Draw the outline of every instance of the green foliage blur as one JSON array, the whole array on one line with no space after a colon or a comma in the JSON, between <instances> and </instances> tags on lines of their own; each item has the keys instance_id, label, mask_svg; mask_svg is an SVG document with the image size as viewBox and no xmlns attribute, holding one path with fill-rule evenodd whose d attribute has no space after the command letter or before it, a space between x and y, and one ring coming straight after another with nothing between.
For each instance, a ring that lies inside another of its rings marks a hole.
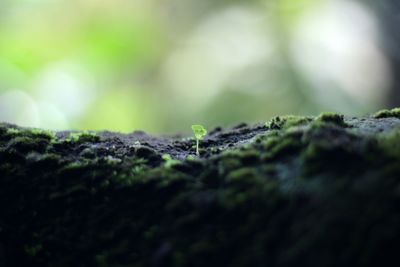
<instances>
[{"instance_id":1,"label":"green foliage blur","mask_svg":"<svg viewBox=\"0 0 400 267\"><path fill-rule=\"evenodd\" d=\"M380 50L379 27L373 12L361 2L326 0L254 0L248 1L140 0L129 1L77 0L72 1L52 0L1 0L0 5L0 120L22 125L52 129L111 130L128 132L139 129L154 133L169 133L187 130L193 122L199 122L210 129L218 125L227 126L242 122L262 122L277 114L311 115L326 110L355 115L371 112L384 106L391 80L390 69L384 51Z\"/></svg>"}]
</instances>

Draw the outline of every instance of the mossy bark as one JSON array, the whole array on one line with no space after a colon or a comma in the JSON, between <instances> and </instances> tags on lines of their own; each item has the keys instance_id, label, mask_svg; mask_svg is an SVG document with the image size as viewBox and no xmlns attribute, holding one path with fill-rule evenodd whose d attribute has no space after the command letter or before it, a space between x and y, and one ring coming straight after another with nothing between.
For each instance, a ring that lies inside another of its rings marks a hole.
<instances>
[{"instance_id":1,"label":"mossy bark","mask_svg":"<svg viewBox=\"0 0 400 267\"><path fill-rule=\"evenodd\" d=\"M139 132L126 135L108 132L53 132L21 128L7 124L0 124L0 266L274 266L381 266L398 261L398 246L400 239L400 120L397 112L384 111L367 118L345 118L337 114L322 114L316 118L287 116L273 119L265 125L248 126L243 124L231 129L214 129L200 143L200 157L195 156L195 139L180 137L155 137Z\"/></svg>"}]
</instances>

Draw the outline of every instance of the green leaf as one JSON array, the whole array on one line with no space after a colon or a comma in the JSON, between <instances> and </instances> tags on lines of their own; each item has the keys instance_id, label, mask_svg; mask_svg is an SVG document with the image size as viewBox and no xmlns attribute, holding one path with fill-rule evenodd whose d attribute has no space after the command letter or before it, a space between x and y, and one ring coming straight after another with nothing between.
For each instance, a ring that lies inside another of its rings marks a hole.
<instances>
[{"instance_id":1,"label":"green leaf","mask_svg":"<svg viewBox=\"0 0 400 267\"><path fill-rule=\"evenodd\" d=\"M207 130L201 125L192 125L191 127L196 138L196 139L200 140L207 134Z\"/></svg>"}]
</instances>

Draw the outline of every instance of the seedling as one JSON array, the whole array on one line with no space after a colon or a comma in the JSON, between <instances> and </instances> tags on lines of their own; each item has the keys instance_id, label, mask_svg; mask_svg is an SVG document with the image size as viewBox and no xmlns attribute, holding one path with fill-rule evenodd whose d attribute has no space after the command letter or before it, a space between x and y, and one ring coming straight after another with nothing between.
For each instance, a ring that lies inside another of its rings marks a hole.
<instances>
[{"instance_id":1,"label":"seedling","mask_svg":"<svg viewBox=\"0 0 400 267\"><path fill-rule=\"evenodd\" d=\"M207 130L201 125L192 125L191 127L195 136L196 140L196 153L198 157L199 155L199 141L207 134Z\"/></svg>"}]
</instances>

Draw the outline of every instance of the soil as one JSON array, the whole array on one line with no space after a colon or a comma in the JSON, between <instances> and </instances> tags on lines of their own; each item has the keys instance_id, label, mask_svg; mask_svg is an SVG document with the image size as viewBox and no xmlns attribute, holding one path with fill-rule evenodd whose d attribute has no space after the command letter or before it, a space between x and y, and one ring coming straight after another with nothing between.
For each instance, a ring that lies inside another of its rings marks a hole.
<instances>
[{"instance_id":1,"label":"soil","mask_svg":"<svg viewBox=\"0 0 400 267\"><path fill-rule=\"evenodd\" d=\"M128 134L108 132L80 132L72 131L56 132L26 128L4 123L0 125L0 266L100 266L377 266L398 262L398 246L400 238L400 109L381 111L373 115L361 118L344 117L338 114L327 113L314 117L281 116L273 118L267 123L253 125L241 124L229 129L214 128L200 142L200 156L196 156L195 141L192 137L176 136L153 136L139 131Z\"/></svg>"}]
</instances>

